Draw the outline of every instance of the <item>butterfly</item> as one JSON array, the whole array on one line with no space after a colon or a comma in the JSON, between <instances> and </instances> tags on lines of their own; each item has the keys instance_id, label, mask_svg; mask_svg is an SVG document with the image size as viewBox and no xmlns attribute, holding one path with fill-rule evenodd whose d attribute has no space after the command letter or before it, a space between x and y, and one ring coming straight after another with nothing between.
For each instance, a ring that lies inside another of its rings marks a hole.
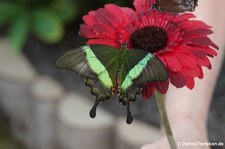
<instances>
[{"instance_id":1,"label":"butterfly","mask_svg":"<svg viewBox=\"0 0 225 149\"><path fill-rule=\"evenodd\" d=\"M153 5L153 7L160 11L165 12L179 13L187 11L194 11L196 6L197 6L198 0L156 0L156 4Z\"/></svg>"},{"instance_id":2,"label":"butterfly","mask_svg":"<svg viewBox=\"0 0 225 149\"><path fill-rule=\"evenodd\" d=\"M130 110L130 102L135 101L137 96L141 91L145 84L149 82L164 81L168 80L168 74L167 70L162 62L157 57L150 53L146 51L138 49L133 49L129 50L126 45L122 45L121 48L115 48L110 46L102 45L88 45L69 51L56 60L56 66L63 69L67 69L75 72L85 79L86 84L90 89L91 93L96 96L96 100L94 105L90 112L90 117L94 118L96 115L96 110L99 103L109 99L114 93L117 93L119 100L123 105L127 105L127 122L128 124L132 123L133 119Z\"/></svg>"}]
</instances>

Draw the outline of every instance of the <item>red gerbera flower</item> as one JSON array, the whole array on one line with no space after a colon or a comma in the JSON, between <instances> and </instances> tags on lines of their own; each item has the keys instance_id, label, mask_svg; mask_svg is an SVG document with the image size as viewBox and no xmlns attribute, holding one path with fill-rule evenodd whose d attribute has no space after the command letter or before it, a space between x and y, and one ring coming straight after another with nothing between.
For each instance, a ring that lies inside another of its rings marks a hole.
<instances>
[{"instance_id":1,"label":"red gerbera flower","mask_svg":"<svg viewBox=\"0 0 225 149\"><path fill-rule=\"evenodd\" d=\"M169 83L171 83L178 88L186 86L191 89L194 87L194 78L198 77L199 79L203 78L203 74L202 67L204 66L211 69L211 65L208 57L216 56L216 51L212 48L219 49L208 37L208 35L213 33L210 26L207 25L203 22L198 20L194 20L195 16L190 13L176 14L166 13L162 13L151 8L151 6L154 2L154 0L134 0L135 11L129 8L120 7L112 4L105 5L105 7L101 8L96 11L92 11L87 15L83 17L85 24L82 24L80 30L80 35L89 38L87 44L103 44L119 48L124 43L128 44L128 48L135 48L147 50L155 55L164 63L168 70L169 74L169 79L165 82L161 82L147 83L142 92L143 97L147 99L152 96L154 89L156 89L161 93L166 93Z\"/></svg>"}]
</instances>

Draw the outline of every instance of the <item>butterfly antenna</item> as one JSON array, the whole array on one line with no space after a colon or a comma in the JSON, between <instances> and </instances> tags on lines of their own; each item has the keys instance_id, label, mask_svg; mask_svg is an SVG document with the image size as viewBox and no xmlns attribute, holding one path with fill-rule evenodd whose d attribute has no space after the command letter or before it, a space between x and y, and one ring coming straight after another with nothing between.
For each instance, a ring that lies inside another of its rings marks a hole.
<instances>
[{"instance_id":1,"label":"butterfly antenna","mask_svg":"<svg viewBox=\"0 0 225 149\"><path fill-rule=\"evenodd\" d=\"M131 113L130 110L130 102L128 102L127 105L127 121L126 119L127 124L131 124L133 122L133 118Z\"/></svg>"},{"instance_id":2,"label":"butterfly antenna","mask_svg":"<svg viewBox=\"0 0 225 149\"><path fill-rule=\"evenodd\" d=\"M90 115L91 118L95 118L96 117L96 113L97 107L98 106L100 101L96 99L96 100L94 105L90 111L89 115Z\"/></svg>"}]
</instances>

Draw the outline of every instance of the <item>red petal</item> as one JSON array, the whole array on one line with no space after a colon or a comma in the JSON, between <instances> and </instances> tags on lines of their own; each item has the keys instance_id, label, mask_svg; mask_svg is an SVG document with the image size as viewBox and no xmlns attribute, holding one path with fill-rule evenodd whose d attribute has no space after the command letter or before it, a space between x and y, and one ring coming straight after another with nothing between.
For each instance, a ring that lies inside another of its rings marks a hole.
<instances>
[{"instance_id":1,"label":"red petal","mask_svg":"<svg viewBox=\"0 0 225 149\"><path fill-rule=\"evenodd\" d=\"M195 18L196 16L194 14L190 13L183 13L185 14L177 15L176 18L172 21L177 22L179 22L190 19L191 18Z\"/></svg>"},{"instance_id":2,"label":"red petal","mask_svg":"<svg viewBox=\"0 0 225 149\"><path fill-rule=\"evenodd\" d=\"M209 47L195 46L194 47L188 46L183 46L183 47L179 49L179 51L187 54L191 54L197 57L198 58L205 58L206 56L207 55L212 57L217 55L217 52L213 49Z\"/></svg>"},{"instance_id":3,"label":"red petal","mask_svg":"<svg viewBox=\"0 0 225 149\"><path fill-rule=\"evenodd\" d=\"M189 55L183 53L179 53L177 51L175 55L179 60L179 62L180 60L183 65L184 66L190 68L195 68L197 63L196 62L195 58L194 58Z\"/></svg>"},{"instance_id":4,"label":"red petal","mask_svg":"<svg viewBox=\"0 0 225 149\"><path fill-rule=\"evenodd\" d=\"M193 89L195 84L194 79L192 77L188 77L186 80L186 85L189 89Z\"/></svg>"},{"instance_id":5,"label":"red petal","mask_svg":"<svg viewBox=\"0 0 225 149\"><path fill-rule=\"evenodd\" d=\"M184 38L182 42L185 44L193 44L201 46L209 46L209 45L215 48L215 49L219 49L217 45L216 45L206 36L204 37L198 37Z\"/></svg>"},{"instance_id":6,"label":"red petal","mask_svg":"<svg viewBox=\"0 0 225 149\"><path fill-rule=\"evenodd\" d=\"M134 0L133 4L137 12L138 11L145 11L145 12L149 9L151 8L152 4L155 4L157 2L154 0Z\"/></svg>"},{"instance_id":7,"label":"red petal","mask_svg":"<svg viewBox=\"0 0 225 149\"><path fill-rule=\"evenodd\" d=\"M186 84L186 77L179 72L174 72L170 71L170 76L169 74L170 78L170 81L175 87L180 88L184 87Z\"/></svg>"},{"instance_id":8,"label":"red petal","mask_svg":"<svg viewBox=\"0 0 225 149\"><path fill-rule=\"evenodd\" d=\"M146 17L148 16L143 16L141 20L142 26L151 26L151 25L148 18Z\"/></svg>"},{"instance_id":9,"label":"red petal","mask_svg":"<svg viewBox=\"0 0 225 149\"><path fill-rule=\"evenodd\" d=\"M92 39L88 40L87 44L91 44L89 45L94 44L101 44L115 47L119 48L121 46L117 44L116 44L114 40L106 39Z\"/></svg>"},{"instance_id":10,"label":"red petal","mask_svg":"<svg viewBox=\"0 0 225 149\"><path fill-rule=\"evenodd\" d=\"M110 39L116 39L115 31L111 28L108 26L104 24L99 22L100 23L96 23L91 26L94 32L98 35L106 37Z\"/></svg>"},{"instance_id":11,"label":"red petal","mask_svg":"<svg viewBox=\"0 0 225 149\"><path fill-rule=\"evenodd\" d=\"M205 66L210 69L211 69L211 64L208 58L206 57L204 58L199 59L201 58L198 59L198 64L201 66Z\"/></svg>"},{"instance_id":12,"label":"red petal","mask_svg":"<svg viewBox=\"0 0 225 149\"><path fill-rule=\"evenodd\" d=\"M186 46L182 49L184 50L179 51L184 53L189 55L190 55L190 54L196 57L197 58L202 58L206 57L206 53L203 51L198 47L192 47Z\"/></svg>"},{"instance_id":13,"label":"red petal","mask_svg":"<svg viewBox=\"0 0 225 149\"><path fill-rule=\"evenodd\" d=\"M169 55L163 58L166 60L167 66L171 69L169 70L176 71L180 71L182 68L182 64L176 57L171 54L172 55Z\"/></svg>"},{"instance_id":14,"label":"red petal","mask_svg":"<svg viewBox=\"0 0 225 149\"><path fill-rule=\"evenodd\" d=\"M198 77L200 75L200 71L199 71L198 67L196 67L192 69L183 67L182 72L181 70L182 74L186 75L184 76L194 77Z\"/></svg>"},{"instance_id":15,"label":"red petal","mask_svg":"<svg viewBox=\"0 0 225 149\"><path fill-rule=\"evenodd\" d=\"M131 14L132 10L130 9L122 7L124 8L122 8L112 4L108 4L106 5L105 6L105 7L107 10L108 11L115 16L116 16L116 17L118 21L117 23L124 23L121 25L126 25L130 23L130 17L132 16L129 16L134 14L134 12L132 13Z\"/></svg>"},{"instance_id":16,"label":"red petal","mask_svg":"<svg viewBox=\"0 0 225 149\"><path fill-rule=\"evenodd\" d=\"M200 28L202 29L192 29L187 31L185 35L186 36L200 35L208 35L213 33L213 31L209 29L204 29Z\"/></svg>"},{"instance_id":17,"label":"red petal","mask_svg":"<svg viewBox=\"0 0 225 149\"><path fill-rule=\"evenodd\" d=\"M98 38L100 37L96 35L95 31L94 33L93 31L91 27L92 26L88 26L83 24L81 25L80 26L79 35L87 38L97 38L98 37Z\"/></svg>"},{"instance_id":18,"label":"red petal","mask_svg":"<svg viewBox=\"0 0 225 149\"><path fill-rule=\"evenodd\" d=\"M111 13L105 9L99 9L96 13L96 17L98 21L103 23L107 25L113 27L111 28L118 26L118 25L120 22L115 15Z\"/></svg>"},{"instance_id":19,"label":"red petal","mask_svg":"<svg viewBox=\"0 0 225 149\"><path fill-rule=\"evenodd\" d=\"M144 87L142 91L142 96L147 100L149 100L152 96L154 91L154 87L153 83L147 83Z\"/></svg>"},{"instance_id":20,"label":"red petal","mask_svg":"<svg viewBox=\"0 0 225 149\"><path fill-rule=\"evenodd\" d=\"M89 12L89 14L84 16L83 18L84 22L88 25L90 25L94 23L96 23L97 19L96 21L95 12L96 11L93 11ZM94 14L94 15L93 16L93 14Z\"/></svg>"},{"instance_id":21,"label":"red petal","mask_svg":"<svg viewBox=\"0 0 225 149\"><path fill-rule=\"evenodd\" d=\"M164 82L155 82L154 84L156 88L161 94L165 94L167 92L169 85L169 80L168 80Z\"/></svg>"},{"instance_id":22,"label":"red petal","mask_svg":"<svg viewBox=\"0 0 225 149\"><path fill-rule=\"evenodd\" d=\"M201 67L197 67L199 68L199 73L200 71L198 78L201 79L205 76L204 75L203 71Z\"/></svg>"},{"instance_id":23,"label":"red petal","mask_svg":"<svg viewBox=\"0 0 225 149\"><path fill-rule=\"evenodd\" d=\"M181 22L180 23L183 29L187 30L202 29L208 29L212 27L210 26L209 26L203 22L198 20L189 20Z\"/></svg>"},{"instance_id":24,"label":"red petal","mask_svg":"<svg viewBox=\"0 0 225 149\"><path fill-rule=\"evenodd\" d=\"M127 14L128 18L129 17L133 16L135 12L133 11L134 10L127 7L122 7L124 8L121 8L124 13Z\"/></svg>"},{"instance_id":25,"label":"red petal","mask_svg":"<svg viewBox=\"0 0 225 149\"><path fill-rule=\"evenodd\" d=\"M217 52L211 48L209 47L200 47L200 49L205 52L206 52L207 55L212 56L217 56Z\"/></svg>"}]
</instances>

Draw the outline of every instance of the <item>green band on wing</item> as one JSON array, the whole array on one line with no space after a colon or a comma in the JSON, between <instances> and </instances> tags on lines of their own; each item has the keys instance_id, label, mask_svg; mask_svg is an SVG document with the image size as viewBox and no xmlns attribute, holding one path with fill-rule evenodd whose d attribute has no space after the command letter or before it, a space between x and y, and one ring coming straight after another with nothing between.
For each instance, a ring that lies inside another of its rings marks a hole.
<instances>
[{"instance_id":1,"label":"green band on wing","mask_svg":"<svg viewBox=\"0 0 225 149\"><path fill-rule=\"evenodd\" d=\"M149 53L143 58L143 59L130 70L122 84L121 87L122 90L126 90L133 82L131 81L138 77L145 67L150 59L153 55Z\"/></svg>"},{"instance_id":2,"label":"green band on wing","mask_svg":"<svg viewBox=\"0 0 225 149\"><path fill-rule=\"evenodd\" d=\"M114 87L113 86L112 80L111 80L108 72L102 63L98 60L96 56L91 49L90 46L85 46L81 48L85 49L83 50L85 51L87 60L90 67L93 72L97 74L99 79L105 87L110 88Z\"/></svg>"}]
</instances>

